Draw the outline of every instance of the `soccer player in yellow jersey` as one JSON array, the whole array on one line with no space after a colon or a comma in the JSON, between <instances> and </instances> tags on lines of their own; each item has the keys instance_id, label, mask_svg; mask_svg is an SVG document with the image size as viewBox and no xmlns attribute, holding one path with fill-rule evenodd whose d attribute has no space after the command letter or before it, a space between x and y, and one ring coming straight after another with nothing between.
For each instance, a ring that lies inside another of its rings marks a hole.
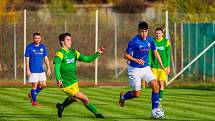
<instances>
[{"instance_id":1,"label":"soccer player in yellow jersey","mask_svg":"<svg viewBox=\"0 0 215 121\"><path fill-rule=\"evenodd\" d=\"M166 72L162 69L157 60L153 54L149 54L151 62L150 66L151 66L153 72L159 85L159 97L160 103L162 99L164 94L164 90L165 82L167 78L167 76L170 72L170 54L171 48L170 41L164 37L163 36L164 33L162 28L156 28L155 32L156 38L154 38L155 46L156 44L156 49L158 52L160 56L163 63L164 69L165 67Z\"/></svg>"},{"instance_id":2,"label":"soccer player in yellow jersey","mask_svg":"<svg viewBox=\"0 0 215 121\"><path fill-rule=\"evenodd\" d=\"M105 118L102 114L98 112L96 108L91 101L89 101L88 97L83 93L79 90L78 82L76 74L76 65L77 61L90 62L94 61L97 57L99 57L102 52L103 54L104 48L99 48L97 52L89 56L86 56L82 54L78 51L72 48L71 49L72 43L72 38L71 34L67 33L63 33L59 35L59 41L62 47L58 50L57 51L54 60L55 68L54 66L55 72L55 76L58 86L62 88L63 92L68 96L64 101L63 103L57 103L56 105L58 112L58 117L62 117L63 110L68 106L79 99L83 102L84 106L96 116L96 118Z\"/></svg>"}]
</instances>

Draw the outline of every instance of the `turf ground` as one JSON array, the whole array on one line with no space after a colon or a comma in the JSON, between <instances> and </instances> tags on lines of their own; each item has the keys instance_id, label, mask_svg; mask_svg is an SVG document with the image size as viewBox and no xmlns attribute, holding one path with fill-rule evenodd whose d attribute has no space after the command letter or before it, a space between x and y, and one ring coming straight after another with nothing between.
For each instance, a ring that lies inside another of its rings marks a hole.
<instances>
[{"instance_id":1,"label":"turf ground","mask_svg":"<svg viewBox=\"0 0 215 121\"><path fill-rule=\"evenodd\" d=\"M0 94L0 121L9 120L29 120L52 121L56 120L67 121L92 121L96 120L113 121L131 121L138 120L145 121L150 120L151 106L151 99L150 101L151 90L147 88L143 90L142 96L140 98L127 101L124 108L119 107L118 102L119 92L123 90L128 90L128 87L81 87L81 91L88 95L89 99L93 102L98 109L107 118L103 119L96 119L93 114L88 111L83 105L80 101L73 104L65 109L61 120L57 116L55 105L58 102L62 102L66 96L59 88L51 87L47 88L40 93L38 96L39 107L32 107L28 99L27 94L30 88L31 87L1 87ZM165 93L165 97L162 103L165 111L165 120L174 121L181 121L200 120L204 121L215 120L215 102L215 91L200 90L194 89L167 89Z\"/></svg>"}]
</instances>

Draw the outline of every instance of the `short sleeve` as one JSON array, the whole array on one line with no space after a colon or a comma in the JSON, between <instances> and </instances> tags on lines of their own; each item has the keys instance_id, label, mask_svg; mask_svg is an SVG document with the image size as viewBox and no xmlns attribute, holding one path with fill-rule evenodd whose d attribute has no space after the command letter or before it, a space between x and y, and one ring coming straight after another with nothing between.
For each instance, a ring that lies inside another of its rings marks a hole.
<instances>
[{"instance_id":1,"label":"short sleeve","mask_svg":"<svg viewBox=\"0 0 215 121\"><path fill-rule=\"evenodd\" d=\"M76 59L80 59L79 58L81 54L79 51L75 50L76 54Z\"/></svg>"},{"instance_id":2,"label":"short sleeve","mask_svg":"<svg viewBox=\"0 0 215 121\"><path fill-rule=\"evenodd\" d=\"M156 50L156 48L155 44L154 39L151 39L150 43L151 47L150 45L151 49L152 50Z\"/></svg>"},{"instance_id":3,"label":"short sleeve","mask_svg":"<svg viewBox=\"0 0 215 121\"><path fill-rule=\"evenodd\" d=\"M53 64L61 64L63 57L63 53L61 52L57 52L54 58L54 60Z\"/></svg>"},{"instance_id":4,"label":"short sleeve","mask_svg":"<svg viewBox=\"0 0 215 121\"><path fill-rule=\"evenodd\" d=\"M43 50L44 48L43 57L48 56L47 50L45 46L44 45Z\"/></svg>"},{"instance_id":5,"label":"short sleeve","mask_svg":"<svg viewBox=\"0 0 215 121\"><path fill-rule=\"evenodd\" d=\"M132 41L131 40L128 44L128 46L126 50L127 53L130 54L132 53L134 49L134 45Z\"/></svg>"},{"instance_id":6,"label":"short sleeve","mask_svg":"<svg viewBox=\"0 0 215 121\"><path fill-rule=\"evenodd\" d=\"M26 47L25 53L25 57L30 57L30 48L28 47Z\"/></svg>"}]
</instances>

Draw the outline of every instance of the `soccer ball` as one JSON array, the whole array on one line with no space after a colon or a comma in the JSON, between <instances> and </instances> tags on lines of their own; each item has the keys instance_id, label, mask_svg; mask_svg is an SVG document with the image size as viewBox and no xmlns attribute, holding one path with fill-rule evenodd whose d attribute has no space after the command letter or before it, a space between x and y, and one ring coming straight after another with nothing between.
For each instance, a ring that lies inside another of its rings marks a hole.
<instances>
[{"instance_id":1,"label":"soccer ball","mask_svg":"<svg viewBox=\"0 0 215 121\"><path fill-rule=\"evenodd\" d=\"M158 108L153 109L151 115L153 119L163 119L164 117L164 110L160 107Z\"/></svg>"}]
</instances>

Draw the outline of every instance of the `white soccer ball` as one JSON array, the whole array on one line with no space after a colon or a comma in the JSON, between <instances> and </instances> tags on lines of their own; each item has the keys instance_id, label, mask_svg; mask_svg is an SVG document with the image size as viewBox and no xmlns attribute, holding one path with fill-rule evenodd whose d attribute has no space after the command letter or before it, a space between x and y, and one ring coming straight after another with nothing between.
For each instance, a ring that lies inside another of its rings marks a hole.
<instances>
[{"instance_id":1,"label":"white soccer ball","mask_svg":"<svg viewBox=\"0 0 215 121\"><path fill-rule=\"evenodd\" d=\"M164 110L160 107L161 108L157 108L153 109L151 115L153 119L163 119L164 117Z\"/></svg>"}]
</instances>

